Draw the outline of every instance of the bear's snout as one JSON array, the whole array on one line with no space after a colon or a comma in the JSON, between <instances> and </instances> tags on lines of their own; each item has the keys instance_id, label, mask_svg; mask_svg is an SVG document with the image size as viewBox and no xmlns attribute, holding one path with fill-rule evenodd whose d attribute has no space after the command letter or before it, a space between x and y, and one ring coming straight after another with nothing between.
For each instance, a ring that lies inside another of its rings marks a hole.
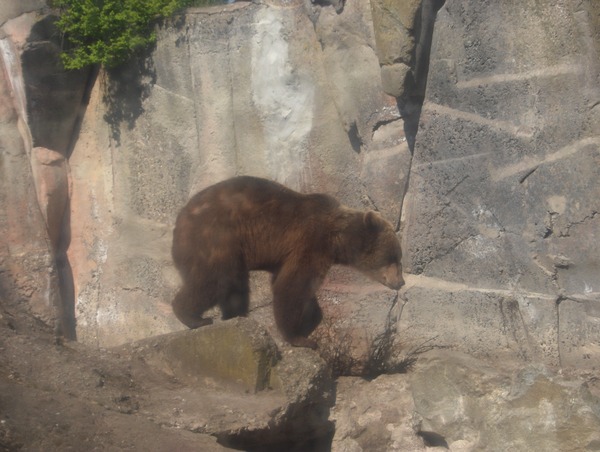
<instances>
[{"instance_id":1,"label":"bear's snout","mask_svg":"<svg viewBox=\"0 0 600 452\"><path fill-rule=\"evenodd\" d=\"M399 290L405 283L402 274L401 268L397 264L393 264L383 269L382 275L381 282L389 288L395 290Z\"/></svg>"}]
</instances>

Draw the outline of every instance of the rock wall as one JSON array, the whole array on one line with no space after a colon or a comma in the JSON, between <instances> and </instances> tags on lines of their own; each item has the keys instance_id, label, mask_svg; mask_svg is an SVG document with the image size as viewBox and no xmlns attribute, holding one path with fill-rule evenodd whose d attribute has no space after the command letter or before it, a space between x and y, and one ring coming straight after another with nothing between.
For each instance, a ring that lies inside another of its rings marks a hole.
<instances>
[{"instance_id":1,"label":"rock wall","mask_svg":"<svg viewBox=\"0 0 600 452\"><path fill-rule=\"evenodd\" d=\"M599 9L597 2L556 1L541 3L533 1L486 2L465 0L447 2L438 14L433 39L427 93L423 107L403 212L403 240L406 270L411 276L400 327L413 341L418 336L436 344L456 347L477 355L497 357L506 353L528 360L596 369L600 360L600 251L599 247L600 227L598 185L600 156Z\"/></svg>"},{"instance_id":2,"label":"rock wall","mask_svg":"<svg viewBox=\"0 0 600 452\"><path fill-rule=\"evenodd\" d=\"M192 10L159 26L157 46L116 72L64 73L57 64L58 42L43 2L4 2L0 8L3 113L1 141L0 227L8 232L0 250L2 293L14 293L46 322L58 315L71 333L83 341L105 347L180 328L168 305L179 283L170 260L171 231L176 212L191 195L207 185L238 173L270 177L301 191L327 191L353 207L378 209L402 230L407 286L398 309L390 313L396 294L353 273L336 269L324 286L321 299L368 336L376 335L388 322L390 314L399 316L400 341L410 350L423 344L453 347L483 357L509 356L567 366L596 368L600 351L598 230L599 88L600 9L594 1L500 2L467 0L390 2L386 0L327 2L269 0ZM270 323L268 283L259 277L254 283L253 310Z\"/></svg>"},{"instance_id":3,"label":"rock wall","mask_svg":"<svg viewBox=\"0 0 600 452\"><path fill-rule=\"evenodd\" d=\"M302 2L241 3L194 10L159 27L156 48L131 64L111 73L101 73L94 87L70 161L72 184L69 260L73 269L78 337L83 341L107 346L184 327L171 314L170 301L180 282L171 265L170 250L173 222L178 211L192 194L211 184L236 174L252 174L277 180L297 190L330 192L352 207L379 209L390 221L398 224L410 157L395 99L383 93L367 1L348 1L343 13ZM348 295L347 316L371 306L363 326L383 326L395 293L352 274L336 279L335 272L329 285L343 285ZM268 283L259 281L254 286L253 306L262 306L267 323L272 320Z\"/></svg>"}]
</instances>

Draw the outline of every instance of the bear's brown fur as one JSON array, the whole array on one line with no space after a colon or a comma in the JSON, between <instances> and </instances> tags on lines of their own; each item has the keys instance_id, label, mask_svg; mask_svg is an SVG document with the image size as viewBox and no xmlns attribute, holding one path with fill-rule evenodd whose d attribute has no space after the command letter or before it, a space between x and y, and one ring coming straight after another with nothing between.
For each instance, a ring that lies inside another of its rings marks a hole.
<instances>
[{"instance_id":1,"label":"bear's brown fur","mask_svg":"<svg viewBox=\"0 0 600 452\"><path fill-rule=\"evenodd\" d=\"M174 262L183 279L183 286L173 301L174 314L188 327L195 328L211 322L201 317L206 310L218 304L224 319L247 315L249 306L249 270L263 270L271 272L275 321L285 339L293 345L316 348L315 342L307 338L321 321L321 312L315 294L331 266L337 264L352 266L396 291L403 285L400 244L392 226L375 212L362 212L342 206L333 198L324 194L301 194L272 181L253 177L243 176L223 181L207 188L194 196L178 215L174 232L172 253Z\"/></svg>"}]
</instances>

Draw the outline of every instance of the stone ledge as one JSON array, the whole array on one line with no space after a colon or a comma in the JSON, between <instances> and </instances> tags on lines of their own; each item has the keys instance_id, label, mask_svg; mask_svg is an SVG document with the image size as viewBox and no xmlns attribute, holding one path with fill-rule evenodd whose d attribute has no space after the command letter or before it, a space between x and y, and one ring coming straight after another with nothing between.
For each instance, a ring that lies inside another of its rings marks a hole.
<instances>
[{"instance_id":1,"label":"stone ledge","mask_svg":"<svg viewBox=\"0 0 600 452\"><path fill-rule=\"evenodd\" d=\"M283 345L280 353L272 338L260 324L247 318L237 318L192 330L187 330L154 337L113 349L119 355L130 356L133 365L156 370L173 378L174 388L162 387L149 396L145 409L158 424L213 435L224 446L245 449L271 444L286 449L286 444L327 439L332 434L333 424L328 420L330 407L334 404L333 382L327 366L315 351ZM173 413L160 411L166 403L174 406Z\"/></svg>"},{"instance_id":2,"label":"stone ledge","mask_svg":"<svg viewBox=\"0 0 600 452\"><path fill-rule=\"evenodd\" d=\"M238 318L218 323L193 330L187 330L154 337L133 344L133 352L151 364L187 383L197 383L200 377L212 377L242 386L246 391L257 392L270 387L271 373L273 367L279 360L277 347L265 329L252 320Z\"/></svg>"}]
</instances>

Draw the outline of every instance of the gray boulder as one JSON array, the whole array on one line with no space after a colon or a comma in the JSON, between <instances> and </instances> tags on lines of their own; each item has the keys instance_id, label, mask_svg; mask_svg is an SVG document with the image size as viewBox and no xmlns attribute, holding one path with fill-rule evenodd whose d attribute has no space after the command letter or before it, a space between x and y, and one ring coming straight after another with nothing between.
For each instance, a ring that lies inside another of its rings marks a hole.
<instances>
[{"instance_id":1,"label":"gray boulder","mask_svg":"<svg viewBox=\"0 0 600 452\"><path fill-rule=\"evenodd\" d=\"M548 367L537 365L522 366L518 361L505 361L501 368L456 352L432 351L420 356L415 366L408 374L384 375L370 382L351 377L341 378L338 383L337 400L331 416L336 422L336 430L332 445L332 451L413 451L438 450L463 451L597 450L600 446L600 387L594 375L560 375Z\"/></svg>"},{"instance_id":2,"label":"gray boulder","mask_svg":"<svg viewBox=\"0 0 600 452\"><path fill-rule=\"evenodd\" d=\"M164 386L150 394L144 410L159 424L212 435L223 445L245 449L290 444L296 446L325 443L330 439L334 425L329 419L329 410L334 402L334 386L327 366L313 350L286 347L279 350L265 329L255 321L239 318L193 330L162 335L117 348L116 352L141 362L156 372L160 372L183 384L178 390ZM173 410L164 410L164 406L172 406Z\"/></svg>"}]
</instances>

